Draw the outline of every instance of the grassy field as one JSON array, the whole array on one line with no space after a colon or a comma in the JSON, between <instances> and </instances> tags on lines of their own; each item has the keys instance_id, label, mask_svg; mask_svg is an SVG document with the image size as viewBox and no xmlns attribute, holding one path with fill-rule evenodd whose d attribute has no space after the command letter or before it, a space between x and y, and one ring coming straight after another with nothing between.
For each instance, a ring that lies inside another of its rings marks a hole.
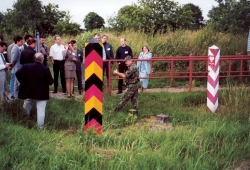
<instances>
[{"instance_id":1,"label":"grassy field","mask_svg":"<svg viewBox=\"0 0 250 170\"><path fill-rule=\"evenodd\" d=\"M249 99L250 91L245 88L235 87L229 84L227 90L221 90L219 94L220 100L219 99L220 106L216 114L206 113L206 96L205 92L197 92L169 93L165 92L157 93L139 93L139 118L128 115L128 111L131 107L130 102L118 113L111 112L119 101L120 96L109 96L105 95L104 99L103 116L103 134L97 135L91 131L85 132L82 131L84 123L83 108L83 103L82 98L77 100L71 99L60 100L56 99L50 99L47 105L46 113L45 130L38 131L36 127L36 115L29 118L25 116L22 107L22 101L16 101L12 103L3 105L0 109L0 169L32 169L36 170L53 169L100 169L119 170L130 169L137 170L188 169L192 170L209 169L229 169L238 166L242 161L250 159L250 128ZM171 116L171 121L166 125L161 125L154 123L152 117L162 113ZM35 108L31 112L36 113Z\"/></svg>"}]
</instances>

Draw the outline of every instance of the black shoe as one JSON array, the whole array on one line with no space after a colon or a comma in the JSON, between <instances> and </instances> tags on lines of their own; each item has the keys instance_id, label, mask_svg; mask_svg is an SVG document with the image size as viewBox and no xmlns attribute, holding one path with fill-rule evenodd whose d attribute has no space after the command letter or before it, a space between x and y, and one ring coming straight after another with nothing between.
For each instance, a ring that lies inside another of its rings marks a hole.
<instances>
[{"instance_id":1,"label":"black shoe","mask_svg":"<svg viewBox=\"0 0 250 170\"><path fill-rule=\"evenodd\" d=\"M82 95L82 90L80 90L78 91L79 95Z\"/></svg>"},{"instance_id":2,"label":"black shoe","mask_svg":"<svg viewBox=\"0 0 250 170\"><path fill-rule=\"evenodd\" d=\"M14 100L16 98L14 96L10 96L12 97L10 98Z\"/></svg>"},{"instance_id":3,"label":"black shoe","mask_svg":"<svg viewBox=\"0 0 250 170\"><path fill-rule=\"evenodd\" d=\"M57 91L53 91L53 93L57 93Z\"/></svg>"},{"instance_id":4,"label":"black shoe","mask_svg":"<svg viewBox=\"0 0 250 170\"><path fill-rule=\"evenodd\" d=\"M116 94L121 94L123 92L121 91L117 91Z\"/></svg>"}]
</instances>

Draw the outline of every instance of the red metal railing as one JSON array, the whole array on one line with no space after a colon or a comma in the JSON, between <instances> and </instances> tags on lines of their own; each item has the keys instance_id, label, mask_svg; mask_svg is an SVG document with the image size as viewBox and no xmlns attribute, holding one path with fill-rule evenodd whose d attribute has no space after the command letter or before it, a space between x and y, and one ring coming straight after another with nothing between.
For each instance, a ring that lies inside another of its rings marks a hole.
<instances>
[{"instance_id":1,"label":"red metal railing","mask_svg":"<svg viewBox=\"0 0 250 170\"><path fill-rule=\"evenodd\" d=\"M140 77L141 79L145 78L152 79L166 79L166 78L170 79L170 86L172 86L174 78L189 78L189 91L192 91L192 82L194 78L207 78L208 68L208 57L206 56L173 56L167 57L169 56L165 57L154 57L151 59L146 59L140 60L136 58L132 59L136 62L139 61L149 61L150 63L150 73L151 73L149 77ZM250 60L250 56L244 55L238 55L236 56L220 56L220 62L225 61L229 62L228 63L228 70L222 70L221 69L219 78L226 77L239 77L241 81L243 77L249 77L250 75L250 74L242 74L245 73L249 73L249 70L244 70L243 67L243 61ZM170 62L170 71L168 72L152 72L152 67L154 62ZM118 80L123 78L112 78L111 62L118 62L122 60L117 60L113 59L115 60L105 60L105 62L108 62L109 70L108 89L108 93L111 94L112 89L111 85L113 80ZM189 63L189 71L185 71L177 72L175 70L175 62L177 62L178 61L188 61ZM206 64L205 72L203 71L194 71L193 68L194 61L204 61ZM240 66L239 70L232 71L232 65L233 61L238 61L240 62ZM162 74L165 76L155 76L153 75L158 75L156 74ZM225 74L227 75L222 75Z\"/></svg>"}]
</instances>

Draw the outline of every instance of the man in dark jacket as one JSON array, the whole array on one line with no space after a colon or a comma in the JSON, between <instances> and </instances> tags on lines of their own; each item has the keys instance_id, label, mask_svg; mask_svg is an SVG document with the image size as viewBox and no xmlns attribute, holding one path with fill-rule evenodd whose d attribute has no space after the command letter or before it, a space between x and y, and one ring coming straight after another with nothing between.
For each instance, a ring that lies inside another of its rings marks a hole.
<instances>
[{"instance_id":1,"label":"man in dark jacket","mask_svg":"<svg viewBox=\"0 0 250 170\"><path fill-rule=\"evenodd\" d=\"M127 72L128 68L123 60L125 59L125 57L129 55L130 56L133 58L133 56L132 49L127 45L126 44L126 40L125 38L121 38L120 41L121 46L119 47L118 48L116 52L116 59L121 59L121 62L118 62L119 66L118 67L118 71L121 73ZM119 81L118 79L118 90L116 94L118 94L122 93L123 81L121 78Z\"/></svg>"},{"instance_id":2,"label":"man in dark jacket","mask_svg":"<svg viewBox=\"0 0 250 170\"><path fill-rule=\"evenodd\" d=\"M102 42L104 47L103 56L103 60L110 60L114 59L113 50L113 49L112 45L107 42L108 37L105 33L103 36L102 34ZM103 76L105 72L106 74L107 80L107 84L109 84L109 69L112 69L110 68L109 67L108 62L103 62Z\"/></svg>"},{"instance_id":3,"label":"man in dark jacket","mask_svg":"<svg viewBox=\"0 0 250 170\"><path fill-rule=\"evenodd\" d=\"M45 115L45 109L47 101L49 98L49 85L53 85L53 79L51 74L49 68L44 66L43 63L44 57L42 53L36 53L35 56L35 63L30 63L23 65L21 69L20 69L16 72L16 76L18 80L20 83L19 89L18 98L22 99L26 99L24 103L23 107L25 110L27 115L30 115L30 111L32 107L34 101L36 102L37 112L37 120L38 128L41 129L43 128Z\"/></svg>"},{"instance_id":4,"label":"man in dark jacket","mask_svg":"<svg viewBox=\"0 0 250 170\"><path fill-rule=\"evenodd\" d=\"M76 57L77 59L77 61L75 61L76 67L76 73L78 84L78 89L79 95L81 95L83 90L82 79L82 73L83 75L82 71L83 57L83 51L77 48L77 44L75 40L71 40L71 41L73 45L73 50L77 51Z\"/></svg>"},{"instance_id":5,"label":"man in dark jacket","mask_svg":"<svg viewBox=\"0 0 250 170\"><path fill-rule=\"evenodd\" d=\"M25 48L21 53L20 60L20 64L21 64L34 63L34 56L36 52L35 50L36 44L36 40L32 38L27 41L28 47Z\"/></svg>"}]
</instances>

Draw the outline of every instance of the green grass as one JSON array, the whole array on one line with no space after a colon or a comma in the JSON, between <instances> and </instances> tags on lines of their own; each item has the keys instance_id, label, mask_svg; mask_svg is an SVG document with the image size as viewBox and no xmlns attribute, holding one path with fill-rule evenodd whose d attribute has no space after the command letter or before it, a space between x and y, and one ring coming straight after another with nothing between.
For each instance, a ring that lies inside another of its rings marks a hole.
<instances>
[{"instance_id":1,"label":"green grass","mask_svg":"<svg viewBox=\"0 0 250 170\"><path fill-rule=\"evenodd\" d=\"M188 169L192 170L197 169L224 169L234 167L239 164L242 160L249 160L250 156L250 137L249 133L250 129L249 110L249 90L245 88L241 88L229 85L229 90L220 90L220 106L216 114L206 113L206 96L205 92L195 92L169 93L165 92L157 93L139 93L139 117L136 119L128 115L128 110L132 107L130 102L118 113L112 112L117 104L120 96L104 96L103 119L103 134L97 135L91 131L83 132L84 118L82 99L76 100L66 100L50 99L47 105L46 112L45 129L40 131L36 130L36 116L29 118L26 117L22 109L22 101L17 101L10 104L6 104L0 108L0 169L91 169L112 169L117 170L122 169L160 169ZM171 124L170 128L161 129L154 123L146 123L144 119L162 113L171 116ZM31 112L36 113L35 108Z\"/></svg>"}]
</instances>

